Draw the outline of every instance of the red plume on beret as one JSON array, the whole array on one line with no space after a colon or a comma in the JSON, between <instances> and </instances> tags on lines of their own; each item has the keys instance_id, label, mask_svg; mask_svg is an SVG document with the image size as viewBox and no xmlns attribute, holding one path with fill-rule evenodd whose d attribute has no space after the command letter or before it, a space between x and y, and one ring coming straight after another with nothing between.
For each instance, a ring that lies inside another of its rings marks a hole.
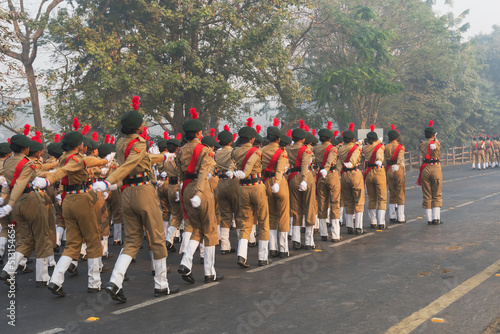
<instances>
[{"instance_id":1,"label":"red plume on beret","mask_svg":"<svg viewBox=\"0 0 500 334\"><path fill-rule=\"evenodd\" d=\"M144 127L142 134L139 136L142 137L144 139L148 138L147 137L147 127Z\"/></svg>"},{"instance_id":2,"label":"red plume on beret","mask_svg":"<svg viewBox=\"0 0 500 334\"><path fill-rule=\"evenodd\" d=\"M306 124L304 130L307 132L311 131L310 130L309 126L307 125Z\"/></svg>"},{"instance_id":3,"label":"red plume on beret","mask_svg":"<svg viewBox=\"0 0 500 334\"><path fill-rule=\"evenodd\" d=\"M226 125L228 124L224 125L224 130L230 132L230 129L228 125Z\"/></svg>"},{"instance_id":4,"label":"red plume on beret","mask_svg":"<svg viewBox=\"0 0 500 334\"><path fill-rule=\"evenodd\" d=\"M248 118L246 122L246 126L248 127L252 127L253 125L253 120L252 118Z\"/></svg>"},{"instance_id":5,"label":"red plume on beret","mask_svg":"<svg viewBox=\"0 0 500 334\"><path fill-rule=\"evenodd\" d=\"M90 130L90 126L89 125L85 125L83 128L82 133L82 135L86 135Z\"/></svg>"},{"instance_id":6,"label":"red plume on beret","mask_svg":"<svg viewBox=\"0 0 500 334\"><path fill-rule=\"evenodd\" d=\"M354 125L355 127L354 123L351 122L348 127L349 132L350 131L353 131L354 129Z\"/></svg>"},{"instance_id":7,"label":"red plume on beret","mask_svg":"<svg viewBox=\"0 0 500 334\"><path fill-rule=\"evenodd\" d=\"M29 133L30 131L30 126L29 124L25 124L23 132L23 133L26 137Z\"/></svg>"},{"instance_id":8,"label":"red plume on beret","mask_svg":"<svg viewBox=\"0 0 500 334\"><path fill-rule=\"evenodd\" d=\"M80 124L80 123L77 118L76 116L73 120L72 126L74 130L74 131L78 131Z\"/></svg>"},{"instance_id":9,"label":"red plume on beret","mask_svg":"<svg viewBox=\"0 0 500 334\"><path fill-rule=\"evenodd\" d=\"M215 130L216 129L212 128L210 130L210 135L211 137L215 137Z\"/></svg>"},{"instance_id":10,"label":"red plume on beret","mask_svg":"<svg viewBox=\"0 0 500 334\"><path fill-rule=\"evenodd\" d=\"M343 136L343 130L341 133L341 136Z\"/></svg>"},{"instance_id":11,"label":"red plume on beret","mask_svg":"<svg viewBox=\"0 0 500 334\"><path fill-rule=\"evenodd\" d=\"M260 125L256 125L256 130L257 134L260 134L260 132L262 128Z\"/></svg>"},{"instance_id":12,"label":"red plume on beret","mask_svg":"<svg viewBox=\"0 0 500 334\"><path fill-rule=\"evenodd\" d=\"M139 96L133 96L132 101L133 110L137 110L139 109L139 105L141 104L139 101Z\"/></svg>"},{"instance_id":13,"label":"red plume on beret","mask_svg":"<svg viewBox=\"0 0 500 334\"><path fill-rule=\"evenodd\" d=\"M303 120L301 118L299 121L299 128L301 129L305 129L305 124Z\"/></svg>"},{"instance_id":14,"label":"red plume on beret","mask_svg":"<svg viewBox=\"0 0 500 334\"><path fill-rule=\"evenodd\" d=\"M105 139L105 143L108 144L110 143L110 135L108 134L106 134Z\"/></svg>"},{"instance_id":15,"label":"red plume on beret","mask_svg":"<svg viewBox=\"0 0 500 334\"><path fill-rule=\"evenodd\" d=\"M280 122L278 118L275 117L273 121L273 125L274 127L278 127L279 126L279 122Z\"/></svg>"},{"instance_id":16,"label":"red plume on beret","mask_svg":"<svg viewBox=\"0 0 500 334\"><path fill-rule=\"evenodd\" d=\"M370 126L370 131L373 132L374 132L375 128L375 125L373 124L371 125Z\"/></svg>"},{"instance_id":17,"label":"red plume on beret","mask_svg":"<svg viewBox=\"0 0 500 334\"><path fill-rule=\"evenodd\" d=\"M428 126L429 127L433 127L434 121L430 120Z\"/></svg>"},{"instance_id":18,"label":"red plume on beret","mask_svg":"<svg viewBox=\"0 0 500 334\"><path fill-rule=\"evenodd\" d=\"M332 127L332 123L333 122L329 121L327 123L327 129L331 131Z\"/></svg>"},{"instance_id":19,"label":"red plume on beret","mask_svg":"<svg viewBox=\"0 0 500 334\"><path fill-rule=\"evenodd\" d=\"M394 124L391 124L390 126L392 130L395 130L396 128Z\"/></svg>"},{"instance_id":20,"label":"red plume on beret","mask_svg":"<svg viewBox=\"0 0 500 334\"><path fill-rule=\"evenodd\" d=\"M233 142L236 141L237 135L236 133L233 133Z\"/></svg>"},{"instance_id":21,"label":"red plume on beret","mask_svg":"<svg viewBox=\"0 0 500 334\"><path fill-rule=\"evenodd\" d=\"M198 119L199 115L196 110L195 108L191 108L189 112L191 116L191 119Z\"/></svg>"},{"instance_id":22,"label":"red plume on beret","mask_svg":"<svg viewBox=\"0 0 500 334\"><path fill-rule=\"evenodd\" d=\"M290 128L287 133L287 136L291 138L292 138L292 131Z\"/></svg>"},{"instance_id":23,"label":"red plume on beret","mask_svg":"<svg viewBox=\"0 0 500 334\"><path fill-rule=\"evenodd\" d=\"M150 148L153 144L153 141L149 141L149 146Z\"/></svg>"},{"instance_id":24,"label":"red plume on beret","mask_svg":"<svg viewBox=\"0 0 500 334\"><path fill-rule=\"evenodd\" d=\"M316 129L313 129L312 131L312 135L315 136L316 134Z\"/></svg>"},{"instance_id":25,"label":"red plume on beret","mask_svg":"<svg viewBox=\"0 0 500 334\"><path fill-rule=\"evenodd\" d=\"M56 143L58 143L60 139L60 135L59 134L55 134L54 141Z\"/></svg>"},{"instance_id":26,"label":"red plume on beret","mask_svg":"<svg viewBox=\"0 0 500 334\"><path fill-rule=\"evenodd\" d=\"M182 139L182 134L180 133L178 133L176 137L177 140L181 141Z\"/></svg>"},{"instance_id":27,"label":"red plume on beret","mask_svg":"<svg viewBox=\"0 0 500 334\"><path fill-rule=\"evenodd\" d=\"M170 138L167 131L164 131L164 132L163 136L165 140L169 140Z\"/></svg>"},{"instance_id":28,"label":"red plume on beret","mask_svg":"<svg viewBox=\"0 0 500 334\"><path fill-rule=\"evenodd\" d=\"M473 138L476 138L476 136L475 134Z\"/></svg>"},{"instance_id":29,"label":"red plume on beret","mask_svg":"<svg viewBox=\"0 0 500 334\"><path fill-rule=\"evenodd\" d=\"M92 134L92 139L97 142L98 140L98 134L94 131Z\"/></svg>"},{"instance_id":30,"label":"red plume on beret","mask_svg":"<svg viewBox=\"0 0 500 334\"><path fill-rule=\"evenodd\" d=\"M7 141L10 145L11 141L11 138L7 138Z\"/></svg>"},{"instance_id":31,"label":"red plume on beret","mask_svg":"<svg viewBox=\"0 0 500 334\"><path fill-rule=\"evenodd\" d=\"M115 138L113 135L110 140L110 143L113 144L115 143Z\"/></svg>"},{"instance_id":32,"label":"red plume on beret","mask_svg":"<svg viewBox=\"0 0 500 334\"><path fill-rule=\"evenodd\" d=\"M62 133L61 137L60 138L61 141L64 137L65 135L65 133Z\"/></svg>"},{"instance_id":33,"label":"red plume on beret","mask_svg":"<svg viewBox=\"0 0 500 334\"><path fill-rule=\"evenodd\" d=\"M335 130L334 133L334 137L337 137L338 133L339 133L338 130Z\"/></svg>"}]
</instances>

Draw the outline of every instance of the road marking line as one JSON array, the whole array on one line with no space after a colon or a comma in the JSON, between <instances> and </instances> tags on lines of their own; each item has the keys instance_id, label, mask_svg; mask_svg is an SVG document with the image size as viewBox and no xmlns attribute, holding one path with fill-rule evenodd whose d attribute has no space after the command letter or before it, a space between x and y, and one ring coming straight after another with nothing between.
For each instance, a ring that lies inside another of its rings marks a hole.
<instances>
[{"instance_id":1,"label":"road marking line","mask_svg":"<svg viewBox=\"0 0 500 334\"><path fill-rule=\"evenodd\" d=\"M215 282L213 283L207 284L191 289L180 292L176 294L170 295L149 300L142 303L137 304L133 306L112 312L110 314L117 315L122 314L152 305L162 302L166 300L176 298L188 294L205 289L213 287L219 284L219 282Z\"/></svg>"},{"instance_id":2,"label":"road marking line","mask_svg":"<svg viewBox=\"0 0 500 334\"><path fill-rule=\"evenodd\" d=\"M473 202L475 201L470 201L465 203L464 203L456 206L456 208L462 207L468 205L475 203Z\"/></svg>"},{"instance_id":3,"label":"road marking line","mask_svg":"<svg viewBox=\"0 0 500 334\"><path fill-rule=\"evenodd\" d=\"M312 253L305 253L298 255L289 257L283 260L278 261L276 262L272 262L271 264L264 266L259 267L249 270L248 270L245 272L251 273L260 271L279 265L286 263L293 260L301 258L307 256L312 255Z\"/></svg>"},{"instance_id":4,"label":"road marking line","mask_svg":"<svg viewBox=\"0 0 500 334\"><path fill-rule=\"evenodd\" d=\"M66 330L63 328L55 328L53 329L37 333L40 334L52 334L62 332Z\"/></svg>"},{"instance_id":5,"label":"road marking line","mask_svg":"<svg viewBox=\"0 0 500 334\"><path fill-rule=\"evenodd\" d=\"M485 196L479 199L481 200L489 198L495 196L494 194L490 194L492 195Z\"/></svg>"},{"instance_id":6,"label":"road marking line","mask_svg":"<svg viewBox=\"0 0 500 334\"><path fill-rule=\"evenodd\" d=\"M500 270L500 259L481 272L459 285L455 288L437 299L435 301L404 319L399 323L393 326L386 331L385 334L398 333L408 333L414 330L423 323L433 316L446 308L463 296L482 283Z\"/></svg>"}]
</instances>

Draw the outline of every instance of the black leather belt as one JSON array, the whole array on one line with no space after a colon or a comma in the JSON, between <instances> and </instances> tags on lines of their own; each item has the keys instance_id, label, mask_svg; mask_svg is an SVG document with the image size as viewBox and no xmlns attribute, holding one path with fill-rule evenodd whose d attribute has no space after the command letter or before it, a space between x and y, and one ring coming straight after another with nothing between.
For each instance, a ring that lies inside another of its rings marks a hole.
<instances>
[{"instance_id":1,"label":"black leather belt","mask_svg":"<svg viewBox=\"0 0 500 334\"><path fill-rule=\"evenodd\" d=\"M132 178L124 179L123 182L124 185L136 184L150 181L148 176L144 176L142 177Z\"/></svg>"},{"instance_id":2,"label":"black leather belt","mask_svg":"<svg viewBox=\"0 0 500 334\"><path fill-rule=\"evenodd\" d=\"M169 184L175 185L179 183L179 178L177 177L169 177Z\"/></svg>"},{"instance_id":3,"label":"black leather belt","mask_svg":"<svg viewBox=\"0 0 500 334\"><path fill-rule=\"evenodd\" d=\"M375 168L379 166L376 164L371 164L367 163L366 166L369 167Z\"/></svg>"},{"instance_id":4,"label":"black leather belt","mask_svg":"<svg viewBox=\"0 0 500 334\"><path fill-rule=\"evenodd\" d=\"M423 163L438 163L439 161L439 159L425 159L424 158Z\"/></svg>"},{"instance_id":5,"label":"black leather belt","mask_svg":"<svg viewBox=\"0 0 500 334\"><path fill-rule=\"evenodd\" d=\"M262 182L262 177L257 177L259 178L245 179L240 180L240 185L245 185L256 184L260 182Z\"/></svg>"},{"instance_id":6,"label":"black leather belt","mask_svg":"<svg viewBox=\"0 0 500 334\"><path fill-rule=\"evenodd\" d=\"M33 192L34 191L35 191L33 187L26 187L23 191L24 194Z\"/></svg>"},{"instance_id":7,"label":"black leather belt","mask_svg":"<svg viewBox=\"0 0 500 334\"><path fill-rule=\"evenodd\" d=\"M389 165L393 165L397 164L397 160L388 160L387 163Z\"/></svg>"},{"instance_id":8,"label":"black leather belt","mask_svg":"<svg viewBox=\"0 0 500 334\"><path fill-rule=\"evenodd\" d=\"M353 171L359 170L358 166L351 168L342 167L344 168L342 169L344 172Z\"/></svg>"},{"instance_id":9,"label":"black leather belt","mask_svg":"<svg viewBox=\"0 0 500 334\"><path fill-rule=\"evenodd\" d=\"M84 184L75 184L77 185L73 185L63 186L64 193L65 192L76 191L85 189L88 187Z\"/></svg>"},{"instance_id":10,"label":"black leather belt","mask_svg":"<svg viewBox=\"0 0 500 334\"><path fill-rule=\"evenodd\" d=\"M194 180L198 178L198 174L185 174L185 179L187 179Z\"/></svg>"},{"instance_id":11,"label":"black leather belt","mask_svg":"<svg viewBox=\"0 0 500 334\"><path fill-rule=\"evenodd\" d=\"M332 171L336 171L336 167L334 166L330 167L330 170L328 171L334 172Z\"/></svg>"},{"instance_id":12,"label":"black leather belt","mask_svg":"<svg viewBox=\"0 0 500 334\"><path fill-rule=\"evenodd\" d=\"M275 177L276 175L276 173L274 172L265 172L264 171L263 176L267 178Z\"/></svg>"}]
</instances>

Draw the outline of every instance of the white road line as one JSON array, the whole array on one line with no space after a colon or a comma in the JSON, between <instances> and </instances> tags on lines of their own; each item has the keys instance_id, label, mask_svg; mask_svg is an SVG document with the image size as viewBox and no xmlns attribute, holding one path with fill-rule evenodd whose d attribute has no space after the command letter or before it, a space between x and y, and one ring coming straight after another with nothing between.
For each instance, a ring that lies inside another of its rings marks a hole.
<instances>
[{"instance_id":1,"label":"white road line","mask_svg":"<svg viewBox=\"0 0 500 334\"><path fill-rule=\"evenodd\" d=\"M329 248L338 247L342 245L350 243L356 240L358 240L362 238L369 237L367 236L375 235L375 233L368 233L364 234L351 238L347 240L342 241L338 243L334 243L334 244L328 246Z\"/></svg>"},{"instance_id":2,"label":"white road line","mask_svg":"<svg viewBox=\"0 0 500 334\"><path fill-rule=\"evenodd\" d=\"M171 299L195 292L213 287L219 284L219 282L215 282L213 283L207 284L191 289L180 292L176 294L170 295L149 300L139 304L126 308L112 312L110 314L117 315L122 314L152 305Z\"/></svg>"},{"instance_id":3,"label":"white road line","mask_svg":"<svg viewBox=\"0 0 500 334\"><path fill-rule=\"evenodd\" d=\"M63 328L55 328L53 329L37 333L40 334L52 334L62 332L66 330Z\"/></svg>"},{"instance_id":4,"label":"white road line","mask_svg":"<svg viewBox=\"0 0 500 334\"><path fill-rule=\"evenodd\" d=\"M479 199L481 200L489 198L495 196L495 194L490 194L492 195L488 195L481 198Z\"/></svg>"},{"instance_id":5,"label":"white road line","mask_svg":"<svg viewBox=\"0 0 500 334\"><path fill-rule=\"evenodd\" d=\"M454 207L457 208L472 204L475 202L473 201L469 201L471 202L467 202L456 206Z\"/></svg>"},{"instance_id":6,"label":"white road line","mask_svg":"<svg viewBox=\"0 0 500 334\"><path fill-rule=\"evenodd\" d=\"M249 270L245 271L249 273L257 272L279 265L286 263L290 261L305 257L313 254L311 253L304 253L296 256L292 256L283 260L280 260L276 262L274 262L268 265L259 267Z\"/></svg>"}]
</instances>

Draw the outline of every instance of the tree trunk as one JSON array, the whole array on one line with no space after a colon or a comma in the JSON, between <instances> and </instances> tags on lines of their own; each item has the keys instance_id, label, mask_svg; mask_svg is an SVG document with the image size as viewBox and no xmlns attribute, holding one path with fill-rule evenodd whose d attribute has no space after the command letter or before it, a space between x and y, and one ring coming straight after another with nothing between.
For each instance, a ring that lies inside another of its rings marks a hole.
<instances>
[{"instance_id":1,"label":"tree trunk","mask_svg":"<svg viewBox=\"0 0 500 334\"><path fill-rule=\"evenodd\" d=\"M39 96L36 81L35 73L32 65L30 63L29 65L25 65L25 69L27 78L31 101L33 114L34 116L35 127L41 132L43 138L43 129L41 113L40 109Z\"/></svg>"}]
</instances>

